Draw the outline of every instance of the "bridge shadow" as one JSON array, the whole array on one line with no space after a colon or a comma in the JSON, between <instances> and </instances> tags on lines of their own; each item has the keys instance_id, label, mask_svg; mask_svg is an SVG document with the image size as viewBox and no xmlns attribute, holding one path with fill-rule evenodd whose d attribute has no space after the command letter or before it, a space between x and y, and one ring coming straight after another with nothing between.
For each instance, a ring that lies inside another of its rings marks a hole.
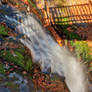
<instances>
[{"instance_id":1,"label":"bridge shadow","mask_svg":"<svg viewBox=\"0 0 92 92\"><path fill-rule=\"evenodd\" d=\"M44 24L48 24L48 26L52 26L60 36L64 39L72 40L75 39L82 40L80 39L85 40L92 40L92 36L91 38L92 32L92 26L91 28L92 24L92 3L90 2L91 3L84 4L74 5L68 6L56 7L52 7L45 9L42 10L44 11L43 16L42 14L44 20L45 20Z\"/></svg>"},{"instance_id":2,"label":"bridge shadow","mask_svg":"<svg viewBox=\"0 0 92 92\"><path fill-rule=\"evenodd\" d=\"M55 25L57 24L51 25L56 31L62 39L67 40L90 40L91 42L92 38L92 24L82 23L78 24L74 24L70 25L69 24L61 25Z\"/></svg>"}]
</instances>

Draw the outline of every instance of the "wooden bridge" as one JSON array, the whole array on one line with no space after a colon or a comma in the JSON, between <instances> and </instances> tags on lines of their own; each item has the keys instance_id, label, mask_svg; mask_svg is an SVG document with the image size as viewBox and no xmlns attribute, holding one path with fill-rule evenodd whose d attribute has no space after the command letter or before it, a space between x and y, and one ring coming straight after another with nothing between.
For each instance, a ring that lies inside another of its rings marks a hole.
<instances>
[{"instance_id":1,"label":"wooden bridge","mask_svg":"<svg viewBox=\"0 0 92 92\"><path fill-rule=\"evenodd\" d=\"M92 3L90 2L85 4L73 5L69 6L55 7L48 7L48 6L45 8L40 9L38 10L32 7L28 2L23 2L28 0L19 0L21 1L24 1L16 5L15 3L15 5L10 2L9 5L13 7L19 8L21 10L28 10L28 12L31 12L35 14L41 21L44 27L46 27L50 32L51 30L51 32L55 39L59 44L61 47L63 42L63 41L61 37L62 37L63 33L63 30L61 24L65 24L63 25L69 24L73 24L88 23L92 23ZM14 1L18 2L20 1L18 0L14 0ZM26 5L26 7L23 6ZM59 26L56 25L61 25Z\"/></svg>"},{"instance_id":2,"label":"wooden bridge","mask_svg":"<svg viewBox=\"0 0 92 92\"><path fill-rule=\"evenodd\" d=\"M44 8L39 11L41 11L41 15L44 21L45 26L46 25L59 24L70 24L85 23L91 23L92 21L92 4L90 1L89 3L76 5L67 6L57 7L50 7Z\"/></svg>"}]
</instances>

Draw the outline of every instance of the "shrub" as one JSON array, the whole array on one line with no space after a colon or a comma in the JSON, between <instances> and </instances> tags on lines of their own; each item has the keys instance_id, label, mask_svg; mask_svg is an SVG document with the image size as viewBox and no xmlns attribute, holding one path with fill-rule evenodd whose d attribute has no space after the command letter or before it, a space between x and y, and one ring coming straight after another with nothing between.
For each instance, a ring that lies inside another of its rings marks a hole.
<instances>
[{"instance_id":1,"label":"shrub","mask_svg":"<svg viewBox=\"0 0 92 92\"><path fill-rule=\"evenodd\" d=\"M92 56L90 55L91 51L91 49L88 45L87 42L82 41L78 41L74 42L71 41L71 45L75 48L75 52L77 56L79 59L82 58L82 60L86 63L90 62L92 60Z\"/></svg>"},{"instance_id":2,"label":"shrub","mask_svg":"<svg viewBox=\"0 0 92 92\"><path fill-rule=\"evenodd\" d=\"M70 25L69 24L65 25L61 24L60 26L61 26L63 31L62 32L66 35L67 39L71 40L78 39L76 40L81 40L81 37L77 34L73 32L69 32L67 29Z\"/></svg>"}]
</instances>

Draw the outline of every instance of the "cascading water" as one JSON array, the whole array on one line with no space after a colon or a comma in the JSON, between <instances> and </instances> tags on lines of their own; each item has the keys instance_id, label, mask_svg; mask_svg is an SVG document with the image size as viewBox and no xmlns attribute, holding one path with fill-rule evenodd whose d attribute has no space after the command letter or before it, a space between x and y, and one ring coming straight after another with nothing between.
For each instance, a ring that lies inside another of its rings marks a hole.
<instances>
[{"instance_id":1,"label":"cascading water","mask_svg":"<svg viewBox=\"0 0 92 92\"><path fill-rule=\"evenodd\" d=\"M22 43L29 48L32 54L33 60L35 62L40 64L42 69L42 72L47 72L49 68L50 70L51 68L51 73L56 73L61 76L64 76L65 78L66 83L68 87L71 92L88 92L87 85L87 80L85 72L83 70L83 65L79 62L77 60L65 47L60 47L54 40L51 36L49 32L44 28L42 26L39 20L34 14L30 14L19 12L12 8L7 6L2 6L1 8L0 6L0 10L2 10L2 11L0 15L0 21L4 21L8 26L14 29L17 29L15 30L20 36L20 34L24 34L22 35L26 38L20 37L19 39L21 42ZM22 20L23 18L22 22L17 21L17 18L20 16ZM8 11L9 9L10 13L9 15Z\"/></svg>"}]
</instances>

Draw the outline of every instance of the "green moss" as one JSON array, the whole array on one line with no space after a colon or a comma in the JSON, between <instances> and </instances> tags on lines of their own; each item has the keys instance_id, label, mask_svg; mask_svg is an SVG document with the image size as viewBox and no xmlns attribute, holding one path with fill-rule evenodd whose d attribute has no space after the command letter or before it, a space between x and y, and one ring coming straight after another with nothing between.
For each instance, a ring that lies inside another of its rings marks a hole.
<instances>
[{"instance_id":1,"label":"green moss","mask_svg":"<svg viewBox=\"0 0 92 92\"><path fill-rule=\"evenodd\" d=\"M4 67L1 63L0 66L0 74L5 74Z\"/></svg>"},{"instance_id":2,"label":"green moss","mask_svg":"<svg viewBox=\"0 0 92 92\"><path fill-rule=\"evenodd\" d=\"M8 35L8 30L2 25L0 25L0 34L3 35Z\"/></svg>"},{"instance_id":3,"label":"green moss","mask_svg":"<svg viewBox=\"0 0 92 92\"><path fill-rule=\"evenodd\" d=\"M25 65L24 69L28 71L30 71L32 68L32 60L29 56L25 55L24 60L25 61L24 64Z\"/></svg>"},{"instance_id":4,"label":"green moss","mask_svg":"<svg viewBox=\"0 0 92 92\"><path fill-rule=\"evenodd\" d=\"M24 69L28 71L32 69L32 60L30 59L28 60L27 61L24 68L26 68Z\"/></svg>"},{"instance_id":5,"label":"green moss","mask_svg":"<svg viewBox=\"0 0 92 92\"><path fill-rule=\"evenodd\" d=\"M26 53L25 52L25 48L17 48L13 51L16 51L22 54Z\"/></svg>"},{"instance_id":6,"label":"green moss","mask_svg":"<svg viewBox=\"0 0 92 92\"><path fill-rule=\"evenodd\" d=\"M19 89L19 86L15 84L13 83L15 82L9 81L9 83L8 81L6 85L10 88L17 90Z\"/></svg>"},{"instance_id":7,"label":"green moss","mask_svg":"<svg viewBox=\"0 0 92 92\"><path fill-rule=\"evenodd\" d=\"M5 51L7 52L1 51L0 52L0 58L3 58L5 60L15 63L15 64L20 66L23 67L24 66L23 63L23 57L20 53L16 52L15 51L16 56L14 56L9 52L11 51ZM4 54L5 52L5 56Z\"/></svg>"},{"instance_id":8,"label":"green moss","mask_svg":"<svg viewBox=\"0 0 92 92\"><path fill-rule=\"evenodd\" d=\"M27 55L24 55L25 53L21 53L24 52L24 49L17 49L16 51L14 51L15 56L11 54L11 52L8 50L5 52L5 51L0 51L0 58L4 59L5 60L9 61L9 62L13 62L15 64L25 69L25 70L30 71L32 67L32 60L31 57L28 57ZM5 53L5 54L4 54Z\"/></svg>"},{"instance_id":9,"label":"green moss","mask_svg":"<svg viewBox=\"0 0 92 92\"><path fill-rule=\"evenodd\" d=\"M7 82L7 86L12 87L14 87L16 85L12 82Z\"/></svg>"}]
</instances>

